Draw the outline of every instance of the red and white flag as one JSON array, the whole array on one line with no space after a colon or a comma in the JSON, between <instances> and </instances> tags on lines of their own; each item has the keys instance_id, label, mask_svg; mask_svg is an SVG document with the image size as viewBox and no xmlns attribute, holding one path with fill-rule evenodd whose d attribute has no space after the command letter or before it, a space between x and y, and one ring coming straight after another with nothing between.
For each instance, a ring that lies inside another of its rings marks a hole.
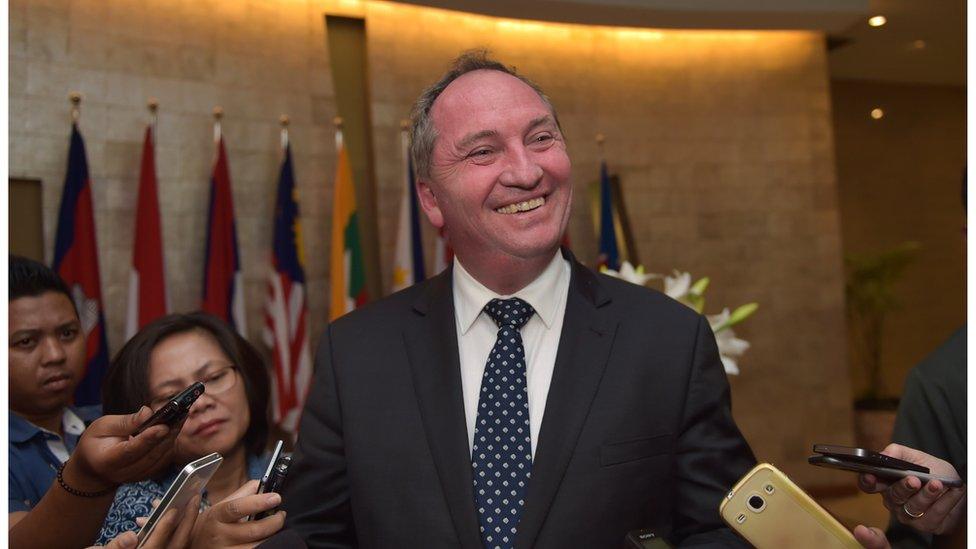
<instances>
[{"instance_id":1,"label":"red and white flag","mask_svg":"<svg viewBox=\"0 0 976 549\"><path fill-rule=\"evenodd\" d=\"M298 204L295 197L295 184L290 147L283 134L284 154L279 178L273 224L273 239L265 316L264 341L272 351L272 410L274 422L287 432L297 433L300 416L312 377L312 367L308 333L304 264Z\"/></svg>"},{"instance_id":2,"label":"red and white flag","mask_svg":"<svg viewBox=\"0 0 976 549\"><path fill-rule=\"evenodd\" d=\"M131 338L140 329L153 320L166 314L168 308L165 282L161 225L158 197L154 153L153 126L149 125L146 130L142 158L137 201L135 234L129 283L126 328L126 339Z\"/></svg>"}]
</instances>

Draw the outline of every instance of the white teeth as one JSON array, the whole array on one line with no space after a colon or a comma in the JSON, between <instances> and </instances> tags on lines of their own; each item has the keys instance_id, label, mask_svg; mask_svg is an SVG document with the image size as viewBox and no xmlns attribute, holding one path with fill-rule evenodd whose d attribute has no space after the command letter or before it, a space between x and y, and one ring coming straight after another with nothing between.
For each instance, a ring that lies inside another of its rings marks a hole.
<instances>
[{"instance_id":1,"label":"white teeth","mask_svg":"<svg viewBox=\"0 0 976 549\"><path fill-rule=\"evenodd\" d=\"M494 211L504 214L511 214L529 211L544 205L545 201L545 197L540 197L530 200L521 202L498 208Z\"/></svg>"}]
</instances>

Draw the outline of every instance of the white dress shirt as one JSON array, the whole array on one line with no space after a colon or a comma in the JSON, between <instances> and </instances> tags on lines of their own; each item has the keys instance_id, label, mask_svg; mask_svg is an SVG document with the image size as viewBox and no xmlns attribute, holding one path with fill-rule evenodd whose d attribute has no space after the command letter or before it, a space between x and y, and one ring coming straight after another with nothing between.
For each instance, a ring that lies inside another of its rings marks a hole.
<instances>
[{"instance_id":1,"label":"white dress shirt","mask_svg":"<svg viewBox=\"0 0 976 549\"><path fill-rule=\"evenodd\" d=\"M475 426L482 379L489 354L497 339L498 326L482 309L492 299L518 297L533 307L535 313L520 331L526 355L526 369L532 457L534 456L554 367L566 307L571 271L569 263L558 250L549 265L534 281L512 295L501 296L488 289L467 272L457 258L454 259L453 280L453 294L465 414L470 452L473 447Z\"/></svg>"}]
</instances>

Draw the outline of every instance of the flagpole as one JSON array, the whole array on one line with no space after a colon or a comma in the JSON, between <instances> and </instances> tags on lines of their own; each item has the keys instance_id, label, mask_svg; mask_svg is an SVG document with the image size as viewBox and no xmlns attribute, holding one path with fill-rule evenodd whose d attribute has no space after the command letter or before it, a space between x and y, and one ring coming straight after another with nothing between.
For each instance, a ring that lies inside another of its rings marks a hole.
<instances>
[{"instance_id":1,"label":"flagpole","mask_svg":"<svg viewBox=\"0 0 976 549\"><path fill-rule=\"evenodd\" d=\"M213 108L214 126L214 141L219 142L221 138L221 121L224 113L222 107L218 106Z\"/></svg>"},{"instance_id":2,"label":"flagpole","mask_svg":"<svg viewBox=\"0 0 976 549\"><path fill-rule=\"evenodd\" d=\"M336 151L340 150L344 146L343 135L343 128L344 122L342 117L336 116L333 120L336 127Z\"/></svg>"},{"instance_id":3,"label":"flagpole","mask_svg":"<svg viewBox=\"0 0 976 549\"><path fill-rule=\"evenodd\" d=\"M401 119L400 123L401 135L401 146L404 164L409 170L408 154L409 156L409 132L411 124L410 120L406 119Z\"/></svg>"},{"instance_id":4,"label":"flagpole","mask_svg":"<svg viewBox=\"0 0 976 549\"><path fill-rule=\"evenodd\" d=\"M286 114L282 114L279 119L279 122L281 126L280 136L281 146L282 151L286 150L288 146L289 142L289 136L288 129L290 122L290 118Z\"/></svg>"},{"instance_id":5,"label":"flagpole","mask_svg":"<svg viewBox=\"0 0 976 549\"><path fill-rule=\"evenodd\" d=\"M73 124L77 124L80 118L80 105L82 98L81 94L78 92L71 92L69 95L69 99L72 105L71 112L71 118Z\"/></svg>"}]
</instances>

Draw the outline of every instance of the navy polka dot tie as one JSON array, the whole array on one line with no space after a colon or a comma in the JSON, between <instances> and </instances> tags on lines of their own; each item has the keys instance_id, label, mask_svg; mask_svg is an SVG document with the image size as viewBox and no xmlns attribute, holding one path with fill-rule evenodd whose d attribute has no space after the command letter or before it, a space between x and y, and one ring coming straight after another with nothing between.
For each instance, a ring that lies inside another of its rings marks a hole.
<instances>
[{"instance_id":1,"label":"navy polka dot tie","mask_svg":"<svg viewBox=\"0 0 976 549\"><path fill-rule=\"evenodd\" d=\"M475 429L472 457L475 498L484 548L513 548L518 523L521 516L532 464L525 356L520 330L535 312L530 305L517 297L505 300L493 299L485 307L485 312L495 321L499 328L496 342L489 355L482 382Z\"/></svg>"}]
</instances>

